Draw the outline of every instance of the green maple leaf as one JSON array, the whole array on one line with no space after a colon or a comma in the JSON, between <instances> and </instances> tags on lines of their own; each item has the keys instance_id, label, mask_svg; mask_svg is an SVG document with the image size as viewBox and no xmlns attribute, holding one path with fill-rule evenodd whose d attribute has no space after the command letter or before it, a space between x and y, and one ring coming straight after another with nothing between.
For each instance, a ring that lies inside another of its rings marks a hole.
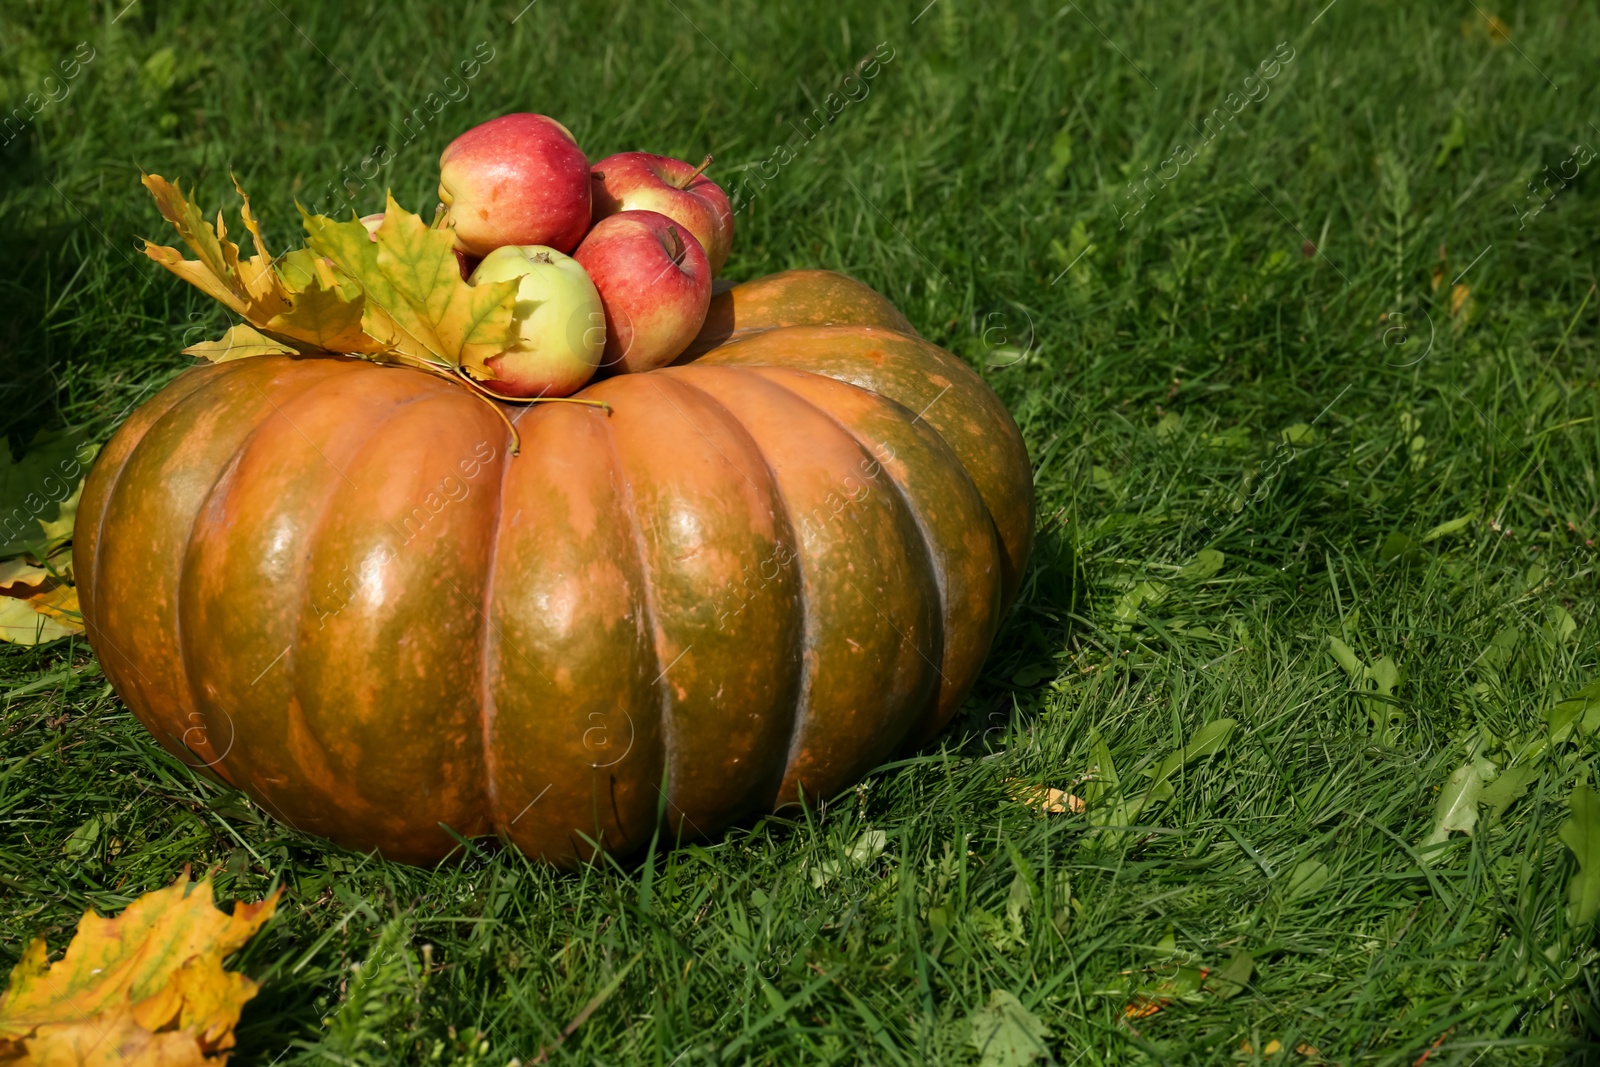
<instances>
[{"instance_id":1,"label":"green maple leaf","mask_svg":"<svg viewBox=\"0 0 1600 1067\"><path fill-rule=\"evenodd\" d=\"M520 329L516 297L519 283L515 280L472 286L461 279L451 231L430 228L416 215L404 210L389 196L383 222L372 239L358 220L340 222L303 212L310 250L326 257L359 286L366 300L363 327L401 353L448 367L460 368L482 381L494 377L486 362L515 343Z\"/></svg>"}]
</instances>

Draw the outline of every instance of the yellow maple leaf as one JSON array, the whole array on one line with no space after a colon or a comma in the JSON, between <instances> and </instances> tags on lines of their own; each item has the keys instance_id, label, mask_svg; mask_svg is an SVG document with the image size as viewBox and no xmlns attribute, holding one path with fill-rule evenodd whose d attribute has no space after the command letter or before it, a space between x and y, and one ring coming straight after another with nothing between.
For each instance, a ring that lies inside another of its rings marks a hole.
<instances>
[{"instance_id":1,"label":"yellow maple leaf","mask_svg":"<svg viewBox=\"0 0 1600 1067\"><path fill-rule=\"evenodd\" d=\"M76 586L66 585L59 585L28 598L29 602L36 613L55 621L77 633L84 633L78 592Z\"/></svg>"},{"instance_id":2,"label":"yellow maple leaf","mask_svg":"<svg viewBox=\"0 0 1600 1067\"><path fill-rule=\"evenodd\" d=\"M373 234L355 217L343 223L301 209L309 245L273 259L267 250L243 190L234 182L244 202L240 213L258 254L242 261L219 211L214 227L183 194L180 187L156 174L143 176L162 213L198 258L187 259L175 248L145 242L145 254L243 317L249 326L234 326L219 340L190 346L184 352L215 362L272 354L341 354L414 367L468 385L505 423L513 456L519 450L515 427L491 398L507 400L483 384L496 377L488 362L519 342L523 320L538 304L517 301L520 279L472 285L462 279L451 231L432 227L388 197L383 222ZM604 401L563 397L538 397L527 403L570 403L609 408Z\"/></svg>"},{"instance_id":3,"label":"yellow maple leaf","mask_svg":"<svg viewBox=\"0 0 1600 1067\"><path fill-rule=\"evenodd\" d=\"M250 344L230 344L228 336L216 343L191 346L192 353L217 362L254 355L317 351L370 355L384 352L389 346L361 330L363 298L360 286L337 276L334 267L302 249L285 256L298 270L280 270L265 244L245 193L234 181L243 203L240 213L258 254L241 261L238 247L227 239L226 223L219 211L214 227L186 197L179 186L157 175L144 175L142 182L152 193L163 216L198 258L186 259L178 249L146 242L144 252L152 259L227 306L256 329Z\"/></svg>"},{"instance_id":4,"label":"yellow maple leaf","mask_svg":"<svg viewBox=\"0 0 1600 1067\"><path fill-rule=\"evenodd\" d=\"M400 207L389 195L382 225L371 235L358 220L339 222L302 211L310 249L327 258L360 286L368 305L363 327L405 355L449 368L461 368L481 381L494 378L486 362L516 343L520 330L516 280L470 285L461 278L451 231L431 228L418 216Z\"/></svg>"},{"instance_id":5,"label":"yellow maple leaf","mask_svg":"<svg viewBox=\"0 0 1600 1067\"><path fill-rule=\"evenodd\" d=\"M52 521L38 520L45 534L47 545L47 551L53 551L55 547L72 539L79 504L85 480L80 479L72 494L60 502L57 520Z\"/></svg>"},{"instance_id":6,"label":"yellow maple leaf","mask_svg":"<svg viewBox=\"0 0 1600 1067\"><path fill-rule=\"evenodd\" d=\"M280 354L295 354L298 350L261 333L248 325L238 325L231 328L218 340L201 342L183 349L183 354L201 357L216 363L254 356Z\"/></svg>"},{"instance_id":7,"label":"yellow maple leaf","mask_svg":"<svg viewBox=\"0 0 1600 1067\"><path fill-rule=\"evenodd\" d=\"M0 591L16 596L23 587L36 589L49 581L51 576L49 570L44 567L33 564L21 558L0 561Z\"/></svg>"},{"instance_id":8,"label":"yellow maple leaf","mask_svg":"<svg viewBox=\"0 0 1600 1067\"><path fill-rule=\"evenodd\" d=\"M350 354L377 354L385 351L391 346L363 331L363 296L357 295L352 301L337 283L314 275L309 284L294 295L292 306L263 325L274 332L327 352Z\"/></svg>"},{"instance_id":9,"label":"yellow maple leaf","mask_svg":"<svg viewBox=\"0 0 1600 1067\"><path fill-rule=\"evenodd\" d=\"M238 190L244 199L242 214L258 253L250 260L241 262L238 247L226 239L226 230L219 210L215 229L183 194L181 188L158 175L144 175L141 181L152 194L162 215L199 259L187 260L176 248L145 242L144 251L149 257L251 321L264 323L288 307L291 295L271 266L271 257L264 245L244 191Z\"/></svg>"},{"instance_id":10,"label":"yellow maple leaf","mask_svg":"<svg viewBox=\"0 0 1600 1067\"><path fill-rule=\"evenodd\" d=\"M30 646L85 632L76 589L72 583L72 552L68 545L72 538L83 482L81 478L72 494L60 502L58 517L54 520L37 519L46 539L38 557L23 557L0 561L0 641Z\"/></svg>"},{"instance_id":11,"label":"yellow maple leaf","mask_svg":"<svg viewBox=\"0 0 1600 1067\"><path fill-rule=\"evenodd\" d=\"M62 586L25 596L0 595L0 641L27 646L42 644L75 634L82 634L84 630L78 610L76 589Z\"/></svg>"},{"instance_id":12,"label":"yellow maple leaf","mask_svg":"<svg viewBox=\"0 0 1600 1067\"><path fill-rule=\"evenodd\" d=\"M1087 809L1083 799L1063 789L1020 782L1009 778L1012 798L1041 814L1082 813Z\"/></svg>"},{"instance_id":13,"label":"yellow maple leaf","mask_svg":"<svg viewBox=\"0 0 1600 1067\"><path fill-rule=\"evenodd\" d=\"M236 903L231 916L215 908L209 878L193 883L186 871L171 887L144 894L114 919L104 919L87 910L63 958L50 965L45 940L33 940L12 972L8 991L0 999L0 1065L21 1062L79 1067L176 1067L193 1064L220 1065L235 1042L233 1031L245 1003L257 993L257 984L245 976L222 969L223 958L240 948L273 916L282 887L257 904Z\"/></svg>"}]
</instances>

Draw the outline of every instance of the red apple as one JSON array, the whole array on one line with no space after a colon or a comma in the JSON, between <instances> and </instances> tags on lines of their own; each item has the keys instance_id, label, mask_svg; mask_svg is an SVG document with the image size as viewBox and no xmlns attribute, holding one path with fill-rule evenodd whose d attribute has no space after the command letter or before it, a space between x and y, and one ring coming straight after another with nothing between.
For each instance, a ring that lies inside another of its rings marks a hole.
<instances>
[{"instance_id":1,"label":"red apple","mask_svg":"<svg viewBox=\"0 0 1600 1067\"><path fill-rule=\"evenodd\" d=\"M621 211L648 210L664 214L692 233L704 248L713 275L719 273L731 250L734 220L729 201L724 191L702 172L710 157L699 167L677 159L644 152L627 152L613 155L593 165L593 216L596 222Z\"/></svg>"},{"instance_id":2,"label":"red apple","mask_svg":"<svg viewBox=\"0 0 1600 1067\"><path fill-rule=\"evenodd\" d=\"M582 240L591 220L591 183L587 159L568 130L555 120L536 114L522 113L501 116L465 132L447 146L440 157L439 198L447 209L445 224L454 226L458 250L480 258L499 247L510 245L543 245L568 253Z\"/></svg>"},{"instance_id":3,"label":"red apple","mask_svg":"<svg viewBox=\"0 0 1600 1067\"><path fill-rule=\"evenodd\" d=\"M605 346L602 367L613 373L646 371L669 363L685 350L704 323L710 298L711 273L704 249L688 230L659 212L631 209L598 221L573 255L588 273L599 292L605 319Z\"/></svg>"}]
</instances>

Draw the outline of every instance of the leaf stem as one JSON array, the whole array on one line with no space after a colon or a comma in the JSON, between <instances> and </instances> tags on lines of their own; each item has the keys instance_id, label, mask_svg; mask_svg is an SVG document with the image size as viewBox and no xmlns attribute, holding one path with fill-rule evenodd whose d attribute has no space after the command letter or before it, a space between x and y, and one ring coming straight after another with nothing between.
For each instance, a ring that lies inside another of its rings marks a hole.
<instances>
[{"instance_id":1,"label":"leaf stem","mask_svg":"<svg viewBox=\"0 0 1600 1067\"><path fill-rule=\"evenodd\" d=\"M514 397L497 393L458 368L458 373L450 376L465 383L481 399L488 403L506 425L511 437L510 453L514 456L520 453L520 439L514 426L496 401L518 404L553 403L567 403L600 408L609 416L613 410L606 401L564 397Z\"/></svg>"},{"instance_id":2,"label":"leaf stem","mask_svg":"<svg viewBox=\"0 0 1600 1067\"><path fill-rule=\"evenodd\" d=\"M510 437L509 454L514 457L520 454L520 438L514 425L506 414L495 401L493 395L484 390L463 373L449 376L467 383L475 396L486 404L500 419L505 425Z\"/></svg>"}]
</instances>

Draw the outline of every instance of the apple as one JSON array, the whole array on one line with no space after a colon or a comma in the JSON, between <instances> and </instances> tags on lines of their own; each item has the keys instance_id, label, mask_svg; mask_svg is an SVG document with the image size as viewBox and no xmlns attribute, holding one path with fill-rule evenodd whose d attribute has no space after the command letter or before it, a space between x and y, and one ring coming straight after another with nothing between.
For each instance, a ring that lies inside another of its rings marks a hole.
<instances>
[{"instance_id":1,"label":"apple","mask_svg":"<svg viewBox=\"0 0 1600 1067\"><path fill-rule=\"evenodd\" d=\"M568 253L581 241L591 222L591 183L588 161L567 128L547 116L517 112L488 121L458 136L441 153L438 195L446 208L445 225L454 227L458 250L479 257L505 245L542 245Z\"/></svg>"},{"instance_id":2,"label":"apple","mask_svg":"<svg viewBox=\"0 0 1600 1067\"><path fill-rule=\"evenodd\" d=\"M468 255L458 248L454 252L462 279L469 280L472 272L480 261L480 257ZM359 220L368 232L369 240L376 243L378 230L382 225L385 215L384 211L363 216Z\"/></svg>"},{"instance_id":3,"label":"apple","mask_svg":"<svg viewBox=\"0 0 1600 1067\"><path fill-rule=\"evenodd\" d=\"M674 158L643 152L626 152L613 155L593 165L593 215L595 222L621 211L650 210L667 216L692 233L704 248L713 275L720 272L731 250L734 218L726 192L702 172L711 161L709 155L699 167Z\"/></svg>"},{"instance_id":4,"label":"apple","mask_svg":"<svg viewBox=\"0 0 1600 1067\"><path fill-rule=\"evenodd\" d=\"M599 291L605 322L604 366L613 373L646 371L669 363L686 349L705 321L713 282L705 251L689 231L663 214L647 210L628 210L606 217L595 225L574 254Z\"/></svg>"},{"instance_id":5,"label":"apple","mask_svg":"<svg viewBox=\"0 0 1600 1067\"><path fill-rule=\"evenodd\" d=\"M604 315L600 295L584 268L574 259L551 247L506 245L491 251L477 266L469 279L472 284L520 279L517 295L517 310L523 317L518 338L511 348L486 362L497 377L485 385L496 393L521 398L570 396L593 376L605 347Z\"/></svg>"}]
</instances>

